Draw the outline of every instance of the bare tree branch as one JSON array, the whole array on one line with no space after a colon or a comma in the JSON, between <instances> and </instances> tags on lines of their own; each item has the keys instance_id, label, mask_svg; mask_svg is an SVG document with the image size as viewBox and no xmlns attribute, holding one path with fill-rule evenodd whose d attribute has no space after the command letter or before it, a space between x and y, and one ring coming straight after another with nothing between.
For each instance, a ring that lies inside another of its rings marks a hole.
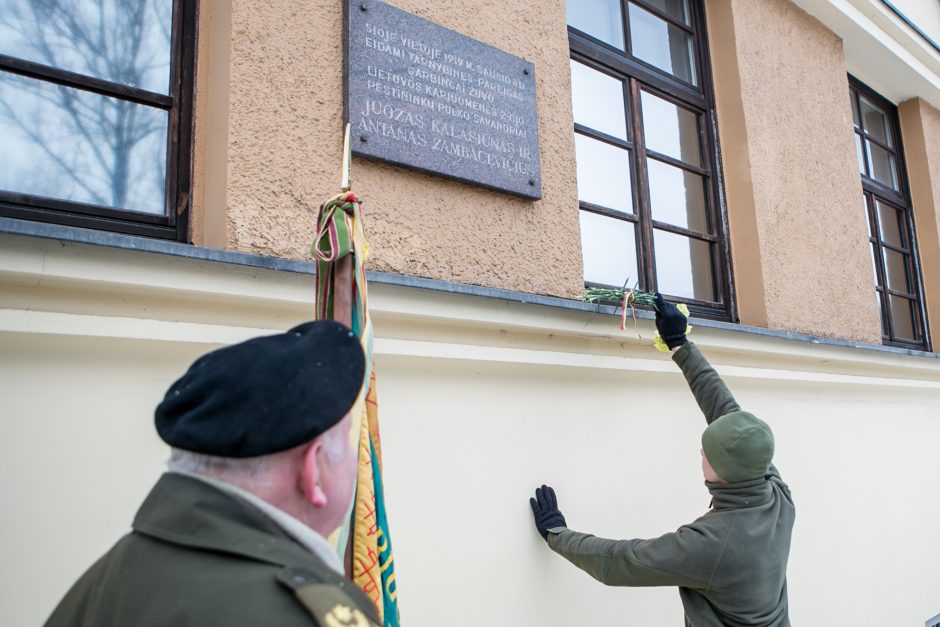
<instances>
[{"instance_id":1,"label":"bare tree branch","mask_svg":"<svg viewBox=\"0 0 940 627\"><path fill-rule=\"evenodd\" d=\"M171 31L171 3L165 0L98 0L94 3L71 0L29 0L26 10L16 0L0 19L0 24L21 33L23 53L49 66L60 67L125 84L143 87L149 74L168 63L155 63L153 46L157 47L158 58L169 51ZM62 115L56 139L76 138L75 144L88 148L92 170L101 172L113 206L124 206L130 189L134 183L131 162L141 163L138 147L146 146L148 151L159 151L160 143L146 143L153 134L166 129L165 114L160 110L114 98L88 94L61 85L50 90L48 83L28 79L14 86L58 110ZM11 103L2 101L6 117L59 166L72 181L103 205L102 194L94 189L90 179L96 178L83 168L79 171L66 162L65 155L57 151L62 145L43 136L42 125L32 125L15 111ZM153 153L153 168L165 173L157 152Z\"/></svg>"}]
</instances>

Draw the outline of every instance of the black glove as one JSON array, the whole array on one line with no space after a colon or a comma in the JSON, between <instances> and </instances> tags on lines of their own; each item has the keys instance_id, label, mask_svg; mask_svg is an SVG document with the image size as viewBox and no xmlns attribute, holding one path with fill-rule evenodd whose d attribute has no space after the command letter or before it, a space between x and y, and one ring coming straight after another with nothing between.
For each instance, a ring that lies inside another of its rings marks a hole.
<instances>
[{"instance_id":1,"label":"black glove","mask_svg":"<svg viewBox=\"0 0 940 627\"><path fill-rule=\"evenodd\" d=\"M688 324L686 316L679 311L675 305L664 300L661 294L657 292L655 295L656 303L656 315L655 324L660 335L667 346L671 349L681 346L687 341L685 333Z\"/></svg>"},{"instance_id":2,"label":"black glove","mask_svg":"<svg viewBox=\"0 0 940 627\"><path fill-rule=\"evenodd\" d=\"M540 488L536 488L535 493L535 498L530 498L530 503L534 516L536 526L543 539L547 540L548 534L548 529L558 527L566 526L566 522L564 517L558 509L556 497L554 489L543 484Z\"/></svg>"}]
</instances>

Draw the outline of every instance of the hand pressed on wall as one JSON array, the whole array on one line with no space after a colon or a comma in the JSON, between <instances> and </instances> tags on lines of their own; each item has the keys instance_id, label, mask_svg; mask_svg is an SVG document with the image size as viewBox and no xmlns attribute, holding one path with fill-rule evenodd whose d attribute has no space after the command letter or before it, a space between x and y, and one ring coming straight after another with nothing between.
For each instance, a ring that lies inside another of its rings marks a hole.
<instances>
[{"instance_id":1,"label":"hand pressed on wall","mask_svg":"<svg viewBox=\"0 0 940 627\"><path fill-rule=\"evenodd\" d=\"M530 498L530 505L532 509L537 529L543 539L547 540L549 528L562 527L566 526L566 521L557 506L557 501L554 489L543 484L540 488L536 488L535 493L535 498Z\"/></svg>"}]
</instances>

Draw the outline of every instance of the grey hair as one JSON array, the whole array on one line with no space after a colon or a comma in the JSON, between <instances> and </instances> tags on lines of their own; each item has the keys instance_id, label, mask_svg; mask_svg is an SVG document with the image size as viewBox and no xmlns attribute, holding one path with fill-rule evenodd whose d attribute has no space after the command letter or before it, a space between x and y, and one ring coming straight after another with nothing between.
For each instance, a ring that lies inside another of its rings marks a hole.
<instances>
[{"instance_id":1,"label":"grey hair","mask_svg":"<svg viewBox=\"0 0 940 627\"><path fill-rule=\"evenodd\" d=\"M275 464L286 457L290 450L261 456L245 458L230 458L197 453L172 447L170 457L166 462L169 470L225 478L248 480L260 478ZM335 430L330 430L319 437L323 445L322 450L331 464L339 463L345 458L346 452L344 441L347 435Z\"/></svg>"},{"instance_id":2,"label":"grey hair","mask_svg":"<svg viewBox=\"0 0 940 627\"><path fill-rule=\"evenodd\" d=\"M167 461L168 470L215 476L232 476L244 478L253 478L263 473L280 454L267 455L247 458L229 458L197 453L176 448L172 448L170 457Z\"/></svg>"}]
</instances>

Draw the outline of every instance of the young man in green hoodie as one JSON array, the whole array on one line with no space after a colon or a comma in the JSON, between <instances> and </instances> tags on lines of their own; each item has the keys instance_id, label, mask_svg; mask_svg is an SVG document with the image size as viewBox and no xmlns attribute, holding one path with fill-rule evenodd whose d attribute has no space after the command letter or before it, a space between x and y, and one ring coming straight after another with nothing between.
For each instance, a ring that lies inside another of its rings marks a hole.
<instances>
[{"instance_id":1,"label":"young man in green hoodie","mask_svg":"<svg viewBox=\"0 0 940 627\"><path fill-rule=\"evenodd\" d=\"M558 508L553 488L543 485L530 500L537 528L550 548L603 583L615 586L678 586L688 627L736 626L789 627L786 573L795 509L790 491L772 462L774 447L773 433L767 423L740 409L731 393L694 344L685 339L686 317L657 293L656 327L672 353L709 425L702 434L702 465L706 486L713 497L710 510L691 523L654 539L609 540L570 530Z\"/></svg>"}]
</instances>

